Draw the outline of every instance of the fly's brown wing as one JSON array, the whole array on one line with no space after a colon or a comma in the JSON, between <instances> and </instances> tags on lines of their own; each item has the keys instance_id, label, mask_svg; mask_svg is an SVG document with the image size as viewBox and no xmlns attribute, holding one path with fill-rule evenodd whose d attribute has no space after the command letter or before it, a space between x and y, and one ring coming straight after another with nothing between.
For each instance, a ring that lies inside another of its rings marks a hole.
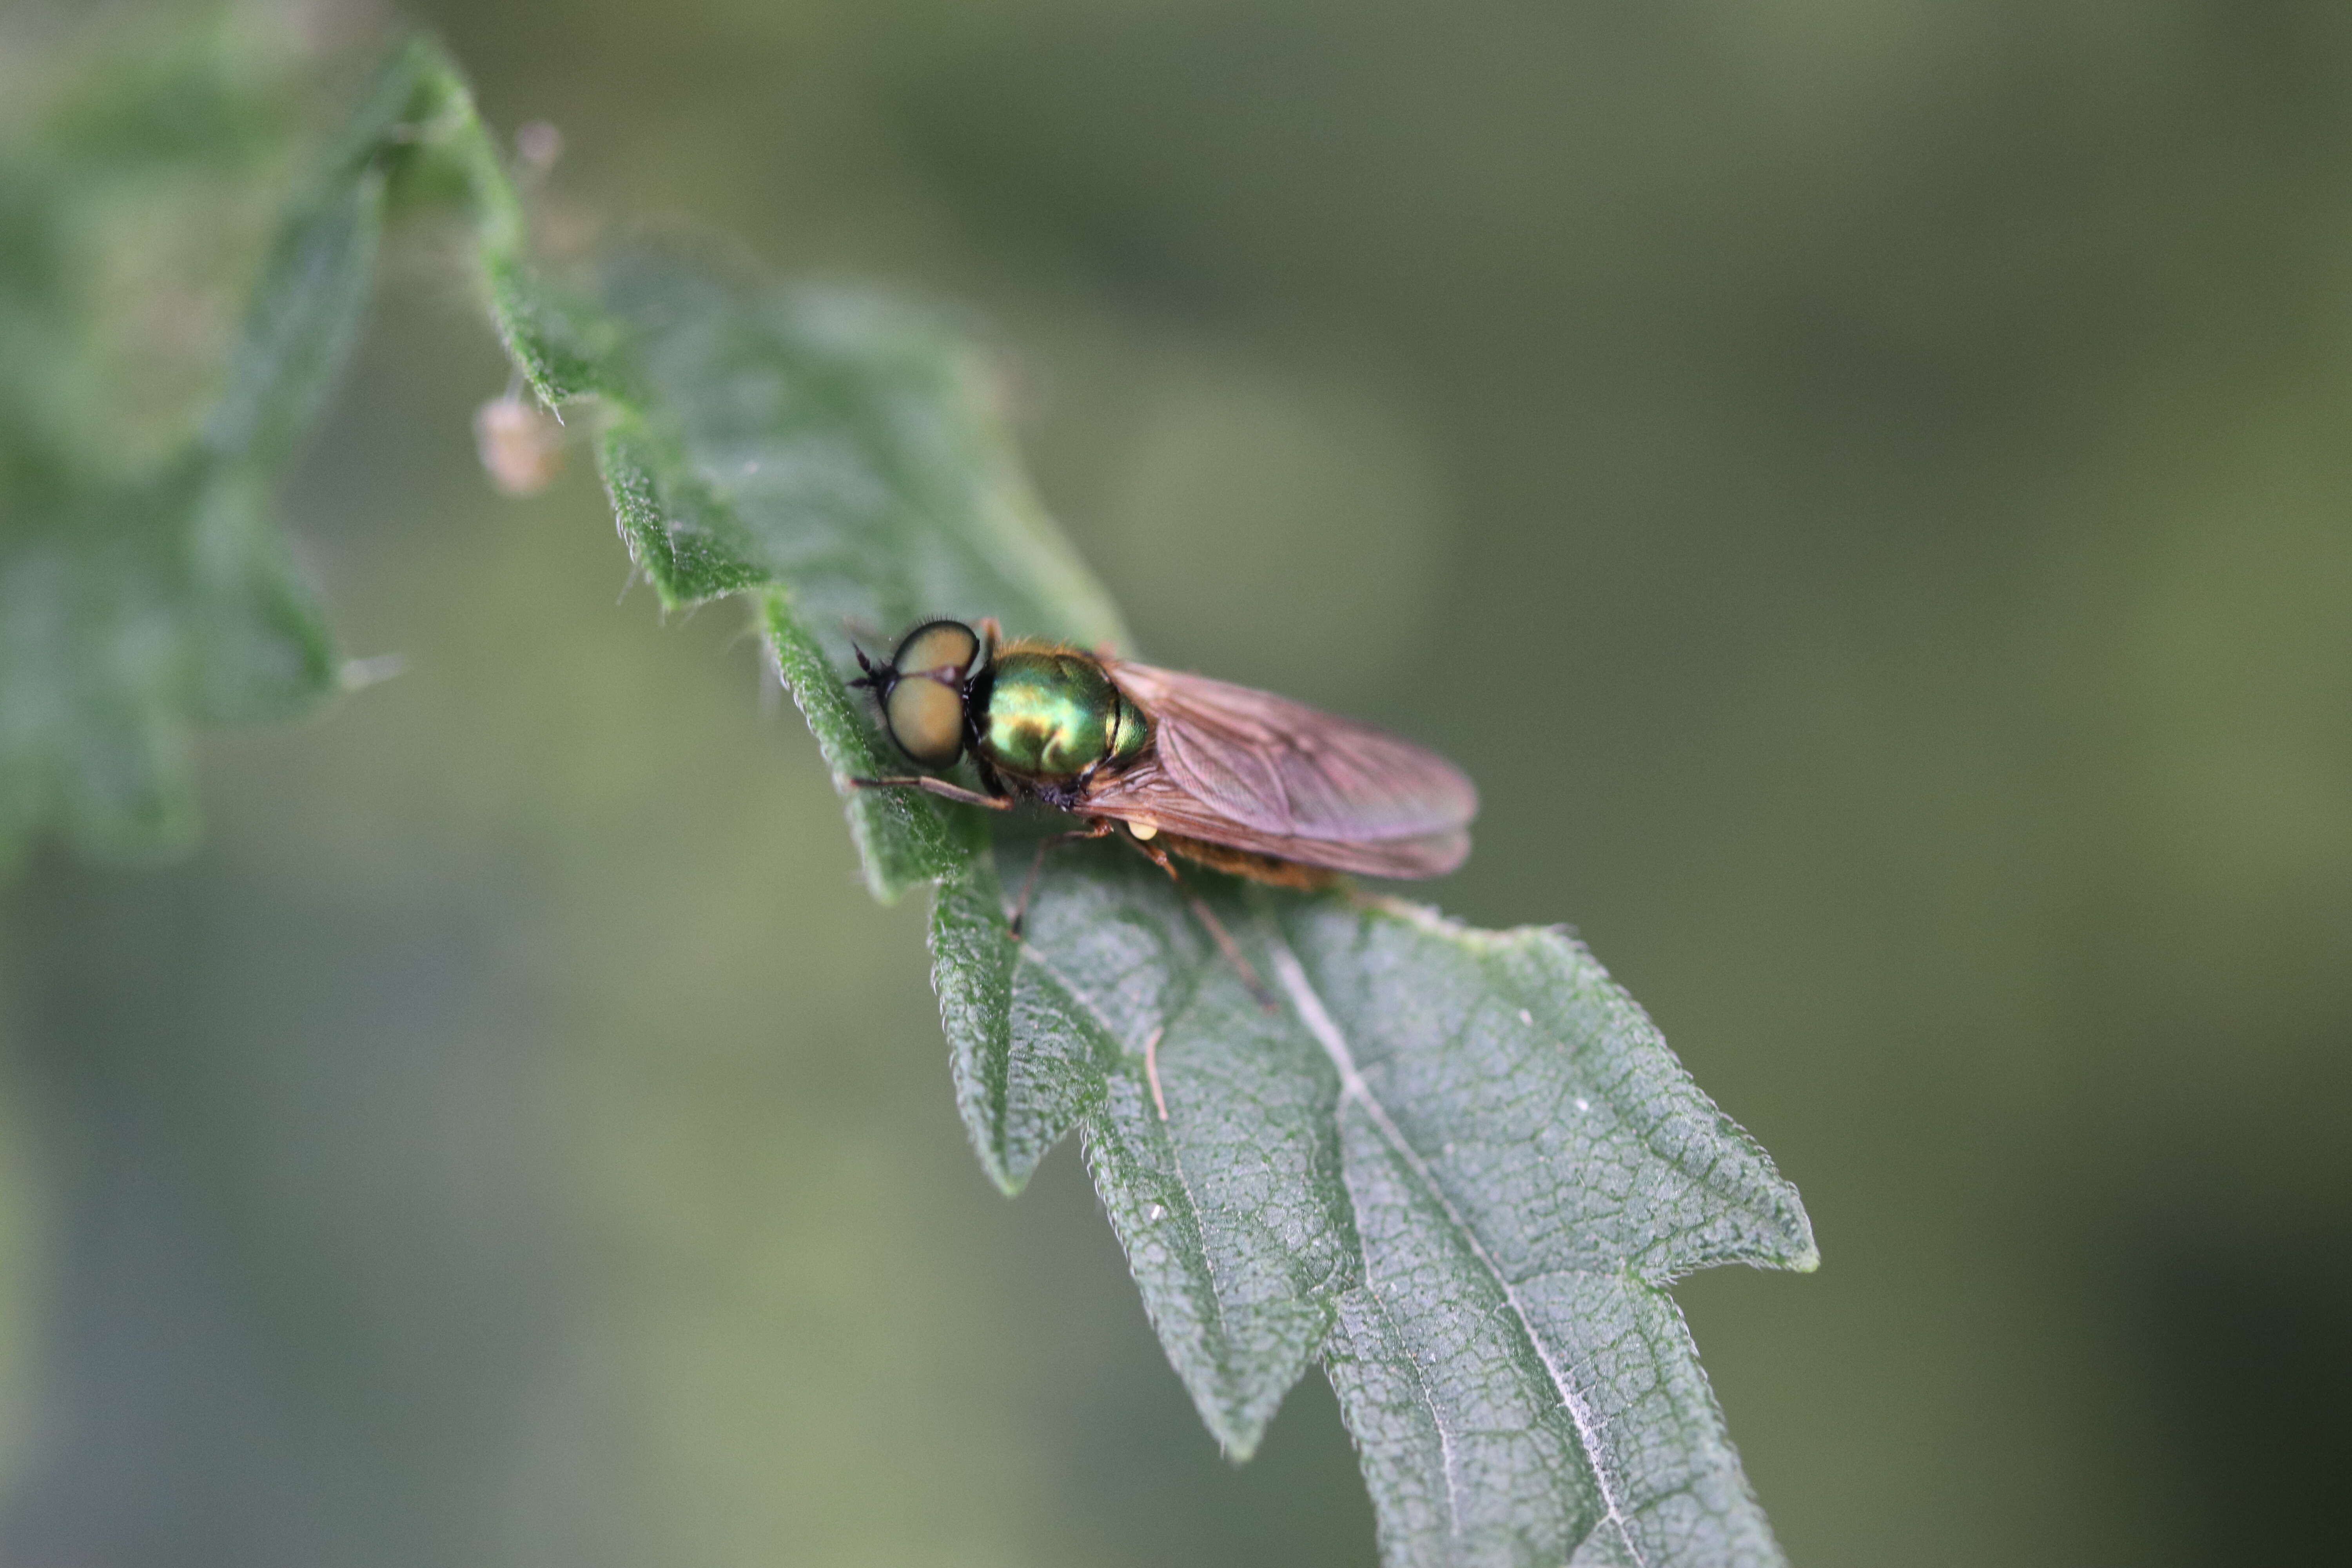
<instances>
[{"instance_id":1,"label":"fly's brown wing","mask_svg":"<svg viewBox=\"0 0 2352 1568\"><path fill-rule=\"evenodd\" d=\"M1468 853L1467 826L1477 811L1476 791L1463 772L1433 752L1381 731L1254 689L1114 659L1106 666L1115 682L1154 720L1154 751L1137 764L1100 783L1088 795L1087 810L1129 821L1152 823L1172 833L1334 869L1395 878L1433 877L1454 868Z\"/></svg>"},{"instance_id":2,"label":"fly's brown wing","mask_svg":"<svg viewBox=\"0 0 2352 1568\"><path fill-rule=\"evenodd\" d=\"M1175 835L1338 871L1403 879L1436 877L1454 869L1468 856L1469 836L1465 828L1400 838L1351 840L1272 834L1232 821L1207 807L1171 774L1156 755L1148 756L1092 789L1083 810Z\"/></svg>"}]
</instances>

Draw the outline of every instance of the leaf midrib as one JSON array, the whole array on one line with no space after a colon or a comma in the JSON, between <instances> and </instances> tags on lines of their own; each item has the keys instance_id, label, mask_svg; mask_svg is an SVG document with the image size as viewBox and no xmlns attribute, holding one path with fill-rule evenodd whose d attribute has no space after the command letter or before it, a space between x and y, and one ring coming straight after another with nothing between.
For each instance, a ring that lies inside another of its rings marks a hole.
<instances>
[{"instance_id":1,"label":"leaf midrib","mask_svg":"<svg viewBox=\"0 0 2352 1568\"><path fill-rule=\"evenodd\" d=\"M1647 1561L1630 1532L1627 1511L1601 1459L1598 1423L1589 1407L1543 1346L1515 1287L1371 1090L1355 1063L1350 1048L1285 936L1278 928L1268 933L1272 967L1305 1026L1331 1059L1341 1081L1334 1116L1352 1100L1361 1107L1378 1131L1439 1206L1504 1296L1528 1345L1551 1382L1573 1424L1605 1510L1596 1529L1613 1525L1637 1568L1647 1568ZM1445 1427L1438 1423L1443 1446ZM1454 1510L1450 1484L1448 1508Z\"/></svg>"}]
</instances>

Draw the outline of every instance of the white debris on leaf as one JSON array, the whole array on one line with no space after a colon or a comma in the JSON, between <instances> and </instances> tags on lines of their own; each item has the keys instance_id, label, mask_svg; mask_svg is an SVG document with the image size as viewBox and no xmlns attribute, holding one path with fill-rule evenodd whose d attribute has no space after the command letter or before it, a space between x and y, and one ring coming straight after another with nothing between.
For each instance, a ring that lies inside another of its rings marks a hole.
<instances>
[{"instance_id":1,"label":"white debris on leaf","mask_svg":"<svg viewBox=\"0 0 2352 1568\"><path fill-rule=\"evenodd\" d=\"M563 430L551 415L511 395L487 402L476 412L474 429L479 460L497 489L510 497L527 497L542 491L561 468Z\"/></svg>"}]
</instances>

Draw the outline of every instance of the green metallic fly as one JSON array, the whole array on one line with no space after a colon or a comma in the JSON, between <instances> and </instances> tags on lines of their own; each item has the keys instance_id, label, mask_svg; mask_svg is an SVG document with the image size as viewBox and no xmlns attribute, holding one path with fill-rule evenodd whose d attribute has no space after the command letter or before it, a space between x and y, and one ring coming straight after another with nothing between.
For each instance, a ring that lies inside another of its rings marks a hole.
<instances>
[{"instance_id":1,"label":"green metallic fly","mask_svg":"<svg viewBox=\"0 0 2352 1568\"><path fill-rule=\"evenodd\" d=\"M906 786L996 810L1031 800L1076 815L1087 826L1043 844L1118 834L1176 879L1171 855L1264 882L1311 889L1344 872L1404 879L1449 873L1466 858L1477 793L1463 772L1433 752L1376 730L1255 689L1055 645L1002 638L994 621L930 620L908 630L887 662L856 654L863 674L851 683L874 692L889 738L925 773L851 781L863 787ZM1195 897L1192 905L1239 969L1260 989L1223 928ZM938 776L969 754L982 789L975 792ZM1029 894L1026 885L1013 917L1016 931Z\"/></svg>"}]
</instances>

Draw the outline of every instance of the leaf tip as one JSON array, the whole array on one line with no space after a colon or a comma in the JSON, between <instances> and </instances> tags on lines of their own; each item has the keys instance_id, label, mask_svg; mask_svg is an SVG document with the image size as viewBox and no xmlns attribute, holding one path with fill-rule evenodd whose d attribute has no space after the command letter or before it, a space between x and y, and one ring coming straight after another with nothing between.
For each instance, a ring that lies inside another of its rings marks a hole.
<instances>
[{"instance_id":1,"label":"leaf tip","mask_svg":"<svg viewBox=\"0 0 2352 1568\"><path fill-rule=\"evenodd\" d=\"M1809 1217L1791 1189L1790 1194L1792 1210L1790 1238L1792 1244L1783 1267L1790 1272L1811 1274L1820 1268L1822 1258Z\"/></svg>"},{"instance_id":2,"label":"leaf tip","mask_svg":"<svg viewBox=\"0 0 2352 1568\"><path fill-rule=\"evenodd\" d=\"M1779 1247L1766 1258L1759 1260L1785 1271L1804 1274L1815 1272L1821 1265L1821 1256L1810 1218L1794 1186L1783 1178L1780 1182L1776 1215Z\"/></svg>"},{"instance_id":3,"label":"leaf tip","mask_svg":"<svg viewBox=\"0 0 2352 1568\"><path fill-rule=\"evenodd\" d=\"M1216 1432L1223 1458L1232 1468L1240 1468L1253 1458L1264 1433L1261 1426L1244 1433Z\"/></svg>"},{"instance_id":4,"label":"leaf tip","mask_svg":"<svg viewBox=\"0 0 2352 1568\"><path fill-rule=\"evenodd\" d=\"M1249 1463L1260 1446L1274 1411L1254 1402L1249 1406L1203 1396L1201 1390L1189 1390L1193 1393L1196 1411L1218 1445L1221 1455L1229 1466L1238 1468Z\"/></svg>"},{"instance_id":5,"label":"leaf tip","mask_svg":"<svg viewBox=\"0 0 2352 1568\"><path fill-rule=\"evenodd\" d=\"M1036 1162L1016 1163L1007 1159L1002 1150L990 1147L975 1139L974 1143L975 1154L990 1181L1005 1198L1013 1199L1021 1195L1034 1170Z\"/></svg>"},{"instance_id":6,"label":"leaf tip","mask_svg":"<svg viewBox=\"0 0 2352 1568\"><path fill-rule=\"evenodd\" d=\"M407 672L408 663L405 654L394 652L367 658L356 658L344 660L336 669L335 685L344 694L355 693L395 679Z\"/></svg>"}]
</instances>

